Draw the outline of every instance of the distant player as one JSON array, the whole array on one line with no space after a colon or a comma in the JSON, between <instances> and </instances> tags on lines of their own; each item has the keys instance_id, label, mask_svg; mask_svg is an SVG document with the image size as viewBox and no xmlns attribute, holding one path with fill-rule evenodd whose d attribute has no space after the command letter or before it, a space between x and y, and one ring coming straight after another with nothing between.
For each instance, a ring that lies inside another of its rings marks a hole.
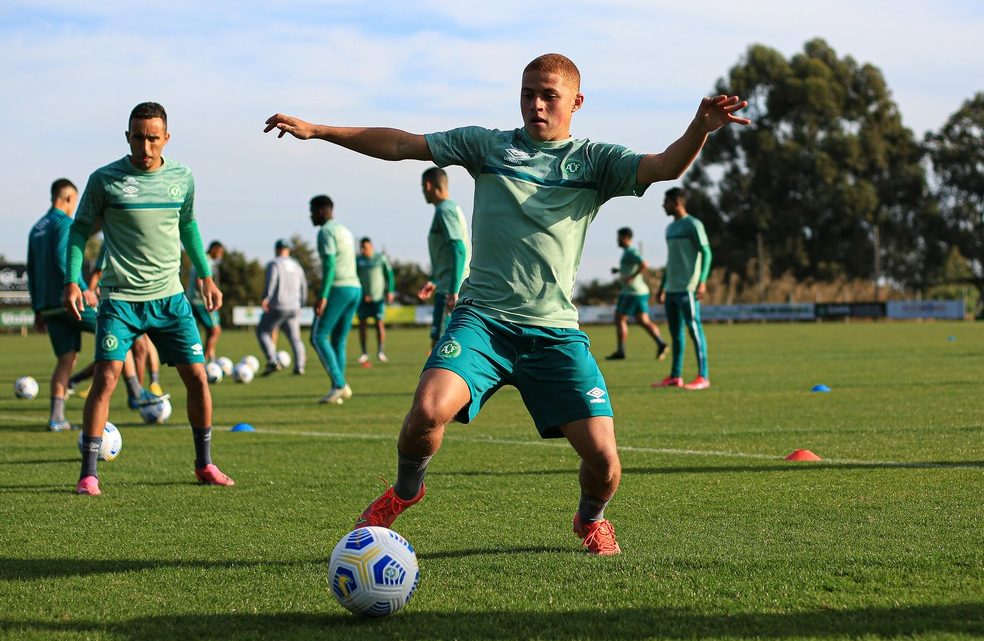
<instances>
[{"instance_id":1,"label":"distant player","mask_svg":"<svg viewBox=\"0 0 984 641\"><path fill-rule=\"evenodd\" d=\"M386 304L392 304L395 296L395 280L392 268L385 254L375 252L371 239L364 236L360 241L360 252L356 259L357 270L362 289L362 298L357 311L361 352L359 362L363 364L369 362L366 331L367 320L372 317L375 321L377 342L377 359L383 363L388 362L384 347L386 333L384 320Z\"/></svg>"},{"instance_id":2,"label":"distant player","mask_svg":"<svg viewBox=\"0 0 984 641\"><path fill-rule=\"evenodd\" d=\"M139 103L130 114L126 136L131 154L95 171L89 179L70 233L64 291L65 307L74 318L80 319L86 308L79 282L85 243L96 225L102 228L107 249L107 264L100 286L103 297L99 305L96 336L96 373L84 407L81 475L76 487L77 494L100 495L96 462L112 396L128 350L136 337L147 332L159 348L163 362L175 365L187 391L187 410L195 446L195 476L201 484L234 485L233 481L210 460L212 404L204 366L203 349L190 307L179 278L182 244L198 272L203 301L209 311L220 308L223 296L213 281L194 215L194 181L188 168L161 155L169 137L165 108L154 102Z\"/></svg>"},{"instance_id":3,"label":"distant player","mask_svg":"<svg viewBox=\"0 0 984 641\"><path fill-rule=\"evenodd\" d=\"M81 347L81 332L95 333L96 317L94 306L97 302L95 294L88 289L80 277L77 282L88 307L78 319L67 314L61 302L66 270L65 257L71 223L78 201L78 190L70 180L61 177L51 185L51 206L45 215L34 224L29 235L27 265L28 286L35 317L34 327L38 331L47 333L57 360L50 382L50 409L48 430L54 432L74 429L65 416L65 402L74 383L92 375L92 366L88 367L74 378L71 374Z\"/></svg>"},{"instance_id":4,"label":"distant player","mask_svg":"<svg viewBox=\"0 0 984 641\"><path fill-rule=\"evenodd\" d=\"M445 425L453 419L468 423L501 385L516 385L542 437L566 437L579 455L581 496L572 527L590 554L611 555L620 552L613 527L602 513L618 486L621 471L608 392L585 335L577 329L577 311L571 299L587 228L602 204L614 196L641 194L651 182L678 178L695 158L709 133L731 122L750 122L732 114L747 104L734 97L703 98L697 113L684 135L661 154L638 155L623 147L570 138L571 117L583 104L578 70L570 60L560 54L547 54L532 61L523 71L520 99L524 127L509 131L469 127L421 136L394 129L314 125L280 113L268 119L266 129L304 139L319 138L374 157L391 160L412 159L462 165L475 177L472 263L448 328L427 362L399 437L396 483L365 510L355 525L390 525L405 509L423 499L425 468L442 443Z\"/></svg>"},{"instance_id":5,"label":"distant player","mask_svg":"<svg viewBox=\"0 0 984 641\"><path fill-rule=\"evenodd\" d=\"M332 382L332 387L318 402L324 404L340 404L352 396L352 391L345 378L347 340L355 312L361 297L361 288L356 269L354 238L350 231L334 219L332 199L325 195L317 195L310 202L310 217L313 225L319 228L317 239L317 247L322 265L322 283L315 309L315 318L311 333L311 342Z\"/></svg>"},{"instance_id":6,"label":"distant player","mask_svg":"<svg viewBox=\"0 0 984 641\"><path fill-rule=\"evenodd\" d=\"M185 292L191 304L195 319L205 328L205 358L207 362L215 361L217 344L222 331L220 317L216 310L209 310L203 300L197 284L199 275L194 264L192 264L189 271ZM218 283L218 271L225 252L224 244L214 239L210 244L207 251L209 267L212 273L214 283Z\"/></svg>"},{"instance_id":7,"label":"distant player","mask_svg":"<svg viewBox=\"0 0 984 641\"><path fill-rule=\"evenodd\" d=\"M668 345L662 340L658 327L649 317L649 289L642 275L649 266L632 244L633 232L629 227L623 227L617 231L618 246L624 249L619 268L613 268L613 272L618 273L622 288L616 305L615 318L617 345L617 350L607 357L607 360L620 360L625 358L625 346L628 330L628 317L633 316L636 321L653 339L657 344L656 355L657 360L663 360Z\"/></svg>"},{"instance_id":8,"label":"distant player","mask_svg":"<svg viewBox=\"0 0 984 641\"><path fill-rule=\"evenodd\" d=\"M291 246L286 240L280 239L275 244L276 258L266 265L264 291L261 306L264 312L256 329L256 334L262 349L267 359L267 363L262 375L266 376L284 369L279 360L273 333L282 328L291 345L294 357L293 361L295 374L300 375L304 373L306 361L306 353L300 331L300 309L307 301L308 287L306 276L302 267L291 255Z\"/></svg>"},{"instance_id":9,"label":"distant player","mask_svg":"<svg viewBox=\"0 0 984 641\"><path fill-rule=\"evenodd\" d=\"M667 215L674 219L666 229L668 257L661 285L657 293L659 303L664 304L672 342L672 363L670 375L652 387L682 387L689 390L701 390L710 387L708 371L706 342L700 318L700 303L706 292L706 282L711 268L712 254L703 225L698 219L688 214L685 207L687 195L682 188L672 188L666 191L663 208ZM685 346L685 327L694 343L699 375L690 383L684 384L682 374Z\"/></svg>"},{"instance_id":10,"label":"distant player","mask_svg":"<svg viewBox=\"0 0 984 641\"><path fill-rule=\"evenodd\" d=\"M468 276L471 247L465 217L457 203L450 199L447 174L440 167L432 167L423 172L422 187L426 202L436 206L428 237L432 276L428 282L417 294L423 302L434 296L433 318L430 336L432 349L446 328L448 315L453 307L464 279Z\"/></svg>"}]
</instances>

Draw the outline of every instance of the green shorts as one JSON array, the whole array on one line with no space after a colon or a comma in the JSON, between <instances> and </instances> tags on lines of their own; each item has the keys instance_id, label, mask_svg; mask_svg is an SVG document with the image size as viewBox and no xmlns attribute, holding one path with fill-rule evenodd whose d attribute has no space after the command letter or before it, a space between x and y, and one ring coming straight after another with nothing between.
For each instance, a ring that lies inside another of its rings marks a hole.
<instances>
[{"instance_id":1,"label":"green shorts","mask_svg":"<svg viewBox=\"0 0 984 641\"><path fill-rule=\"evenodd\" d=\"M640 314L649 314L648 306L649 298L649 294L627 294L623 293L619 295L616 306L616 314L634 317Z\"/></svg>"},{"instance_id":2,"label":"green shorts","mask_svg":"<svg viewBox=\"0 0 984 641\"><path fill-rule=\"evenodd\" d=\"M96 331L97 315L94 308L86 307L82 313L82 320L78 321L69 315L67 311L58 311L50 314L44 314L46 329L56 358L71 352L79 352L81 348L81 336L82 332L94 334Z\"/></svg>"},{"instance_id":3,"label":"green shorts","mask_svg":"<svg viewBox=\"0 0 984 641\"><path fill-rule=\"evenodd\" d=\"M385 303L383 299L366 302L363 300L360 302L357 310L357 315L360 320L365 320L369 318L374 318L380 321L384 320Z\"/></svg>"},{"instance_id":4,"label":"green shorts","mask_svg":"<svg viewBox=\"0 0 984 641\"><path fill-rule=\"evenodd\" d=\"M424 369L441 368L457 373L468 384L471 400L455 418L460 422L467 423L474 419L491 396L504 385L513 385L518 389L541 437L554 438L563 436L558 427L572 421L598 416L612 417L613 413L606 384L599 368L589 349L589 340L581 330L528 326L492 319L467 306L460 306L453 311L447 330L426 362Z\"/></svg>"},{"instance_id":5,"label":"green shorts","mask_svg":"<svg viewBox=\"0 0 984 641\"><path fill-rule=\"evenodd\" d=\"M209 312L202 301L192 301L191 305L195 319L207 329L210 329L221 326L219 315L217 311Z\"/></svg>"},{"instance_id":6,"label":"green shorts","mask_svg":"<svg viewBox=\"0 0 984 641\"><path fill-rule=\"evenodd\" d=\"M161 362L169 365L180 364L205 363L200 335L192 313L191 305L183 293L156 300L136 302L108 299L102 300L99 307L97 321L95 360L123 361L135 338L146 332L158 349Z\"/></svg>"}]
</instances>

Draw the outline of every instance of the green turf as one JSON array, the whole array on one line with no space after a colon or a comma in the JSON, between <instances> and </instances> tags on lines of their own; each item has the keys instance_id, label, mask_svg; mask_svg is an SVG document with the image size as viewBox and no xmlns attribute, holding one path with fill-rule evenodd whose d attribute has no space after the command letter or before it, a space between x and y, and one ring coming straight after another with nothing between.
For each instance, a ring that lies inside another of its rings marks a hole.
<instances>
[{"instance_id":1,"label":"green turf","mask_svg":"<svg viewBox=\"0 0 984 641\"><path fill-rule=\"evenodd\" d=\"M44 433L47 401L15 401L10 383L19 375L33 374L45 390L52 361L45 337L0 336L0 639L710 639L981 638L984 634L984 393L984 324L866 324L709 326L712 389L699 393L648 388L669 369L633 327L627 361L603 364L613 400L624 469L623 485L606 514L616 525L624 554L602 560L581 555L569 524L577 501L576 456L562 441L539 441L514 389L500 391L472 426L453 425L428 474L428 497L394 525L419 550L421 587L406 610L384 621L354 618L335 603L326 586L326 558L335 544L395 470L395 436L409 402L427 342L424 330L393 330L389 342L390 365L349 369L355 397L339 408L315 404L328 385L315 361L302 379L283 374L244 385L215 386L215 460L238 481L234 488L203 488L192 484L192 438L181 420L184 395L172 370L163 375L177 409L169 427L147 427L124 407L120 389L110 416L125 436L121 456L100 468L104 495L95 499L70 494L78 473L77 433ZM229 331L218 350L235 358L258 351L251 333ZM825 459L822 463L789 463L781 457L798 448L808 448ZM612 351L613 330L590 329L598 356ZM242 420L256 425L257 433L228 433L227 427ZM82 402L71 399L68 413L77 421ZM817 382L831 386L829 395L809 392Z\"/></svg>"}]
</instances>

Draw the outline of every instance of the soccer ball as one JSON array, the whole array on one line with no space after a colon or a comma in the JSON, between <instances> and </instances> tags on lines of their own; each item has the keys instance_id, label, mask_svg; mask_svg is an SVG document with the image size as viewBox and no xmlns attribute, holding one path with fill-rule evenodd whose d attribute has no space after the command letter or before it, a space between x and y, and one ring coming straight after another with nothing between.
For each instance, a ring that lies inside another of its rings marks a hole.
<instances>
[{"instance_id":1,"label":"soccer ball","mask_svg":"<svg viewBox=\"0 0 984 641\"><path fill-rule=\"evenodd\" d=\"M260 365L259 361L255 356L251 355L247 355L241 359L240 363L245 363L253 370L254 374L259 370Z\"/></svg>"},{"instance_id":2,"label":"soccer ball","mask_svg":"<svg viewBox=\"0 0 984 641\"><path fill-rule=\"evenodd\" d=\"M253 379L255 375L255 371L247 362L241 362L236 365L233 371L233 377L236 382L241 383L250 383Z\"/></svg>"},{"instance_id":3,"label":"soccer ball","mask_svg":"<svg viewBox=\"0 0 984 641\"><path fill-rule=\"evenodd\" d=\"M230 358L223 356L218 358L215 362L219 365L225 377L232 376L234 368L234 364Z\"/></svg>"},{"instance_id":4,"label":"soccer ball","mask_svg":"<svg viewBox=\"0 0 984 641\"><path fill-rule=\"evenodd\" d=\"M25 376L17 379L14 384L14 390L17 398L28 400L33 400L39 394L39 384L32 376Z\"/></svg>"},{"instance_id":5,"label":"soccer ball","mask_svg":"<svg viewBox=\"0 0 984 641\"><path fill-rule=\"evenodd\" d=\"M397 533L386 528L373 526L357 529L345 535L334 548L329 563L328 579L332 592L340 604L353 613L377 617L393 614L404 606L411 599L419 580L419 571L416 555L413 546Z\"/></svg>"},{"instance_id":6,"label":"soccer ball","mask_svg":"<svg viewBox=\"0 0 984 641\"><path fill-rule=\"evenodd\" d=\"M284 350L282 350L277 352L277 361L282 367L286 368L290 366L292 361L291 354Z\"/></svg>"},{"instance_id":7,"label":"soccer ball","mask_svg":"<svg viewBox=\"0 0 984 641\"><path fill-rule=\"evenodd\" d=\"M165 398L151 404L142 406L139 410L141 416L146 423L151 424L164 424L172 414L172 406L169 400Z\"/></svg>"},{"instance_id":8,"label":"soccer ball","mask_svg":"<svg viewBox=\"0 0 984 641\"><path fill-rule=\"evenodd\" d=\"M221 382L225 375L223 368L218 362L210 362L206 364L205 368L207 379L210 384L216 384Z\"/></svg>"},{"instance_id":9,"label":"soccer ball","mask_svg":"<svg viewBox=\"0 0 984 641\"><path fill-rule=\"evenodd\" d=\"M100 448L99 455L99 460L111 461L118 457L122 447L122 438L120 432L112 422L106 421L103 434L103 441ZM83 445L83 433L80 432L78 440L78 446L81 454Z\"/></svg>"}]
</instances>

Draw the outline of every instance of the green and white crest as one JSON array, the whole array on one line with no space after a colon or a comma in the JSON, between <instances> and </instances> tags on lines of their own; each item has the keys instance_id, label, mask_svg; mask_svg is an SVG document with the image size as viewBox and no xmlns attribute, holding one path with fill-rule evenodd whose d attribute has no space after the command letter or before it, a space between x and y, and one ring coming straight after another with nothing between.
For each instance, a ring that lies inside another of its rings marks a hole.
<instances>
[{"instance_id":1,"label":"green and white crest","mask_svg":"<svg viewBox=\"0 0 984 641\"><path fill-rule=\"evenodd\" d=\"M181 190L180 186L176 184L171 184L168 190L168 197L178 199L181 195Z\"/></svg>"},{"instance_id":2,"label":"green and white crest","mask_svg":"<svg viewBox=\"0 0 984 641\"><path fill-rule=\"evenodd\" d=\"M457 358L461 353L462 349L460 343L453 339L447 341L440 346L437 351L438 355L444 358Z\"/></svg>"},{"instance_id":3,"label":"green and white crest","mask_svg":"<svg viewBox=\"0 0 984 641\"><path fill-rule=\"evenodd\" d=\"M564 164L564 170L569 174L576 174L580 172L583 164L579 161L571 160Z\"/></svg>"},{"instance_id":4,"label":"green and white crest","mask_svg":"<svg viewBox=\"0 0 984 641\"><path fill-rule=\"evenodd\" d=\"M109 334L104 337L102 341L102 345L105 350L110 351L117 349L119 342L116 336L111 334Z\"/></svg>"}]
</instances>

